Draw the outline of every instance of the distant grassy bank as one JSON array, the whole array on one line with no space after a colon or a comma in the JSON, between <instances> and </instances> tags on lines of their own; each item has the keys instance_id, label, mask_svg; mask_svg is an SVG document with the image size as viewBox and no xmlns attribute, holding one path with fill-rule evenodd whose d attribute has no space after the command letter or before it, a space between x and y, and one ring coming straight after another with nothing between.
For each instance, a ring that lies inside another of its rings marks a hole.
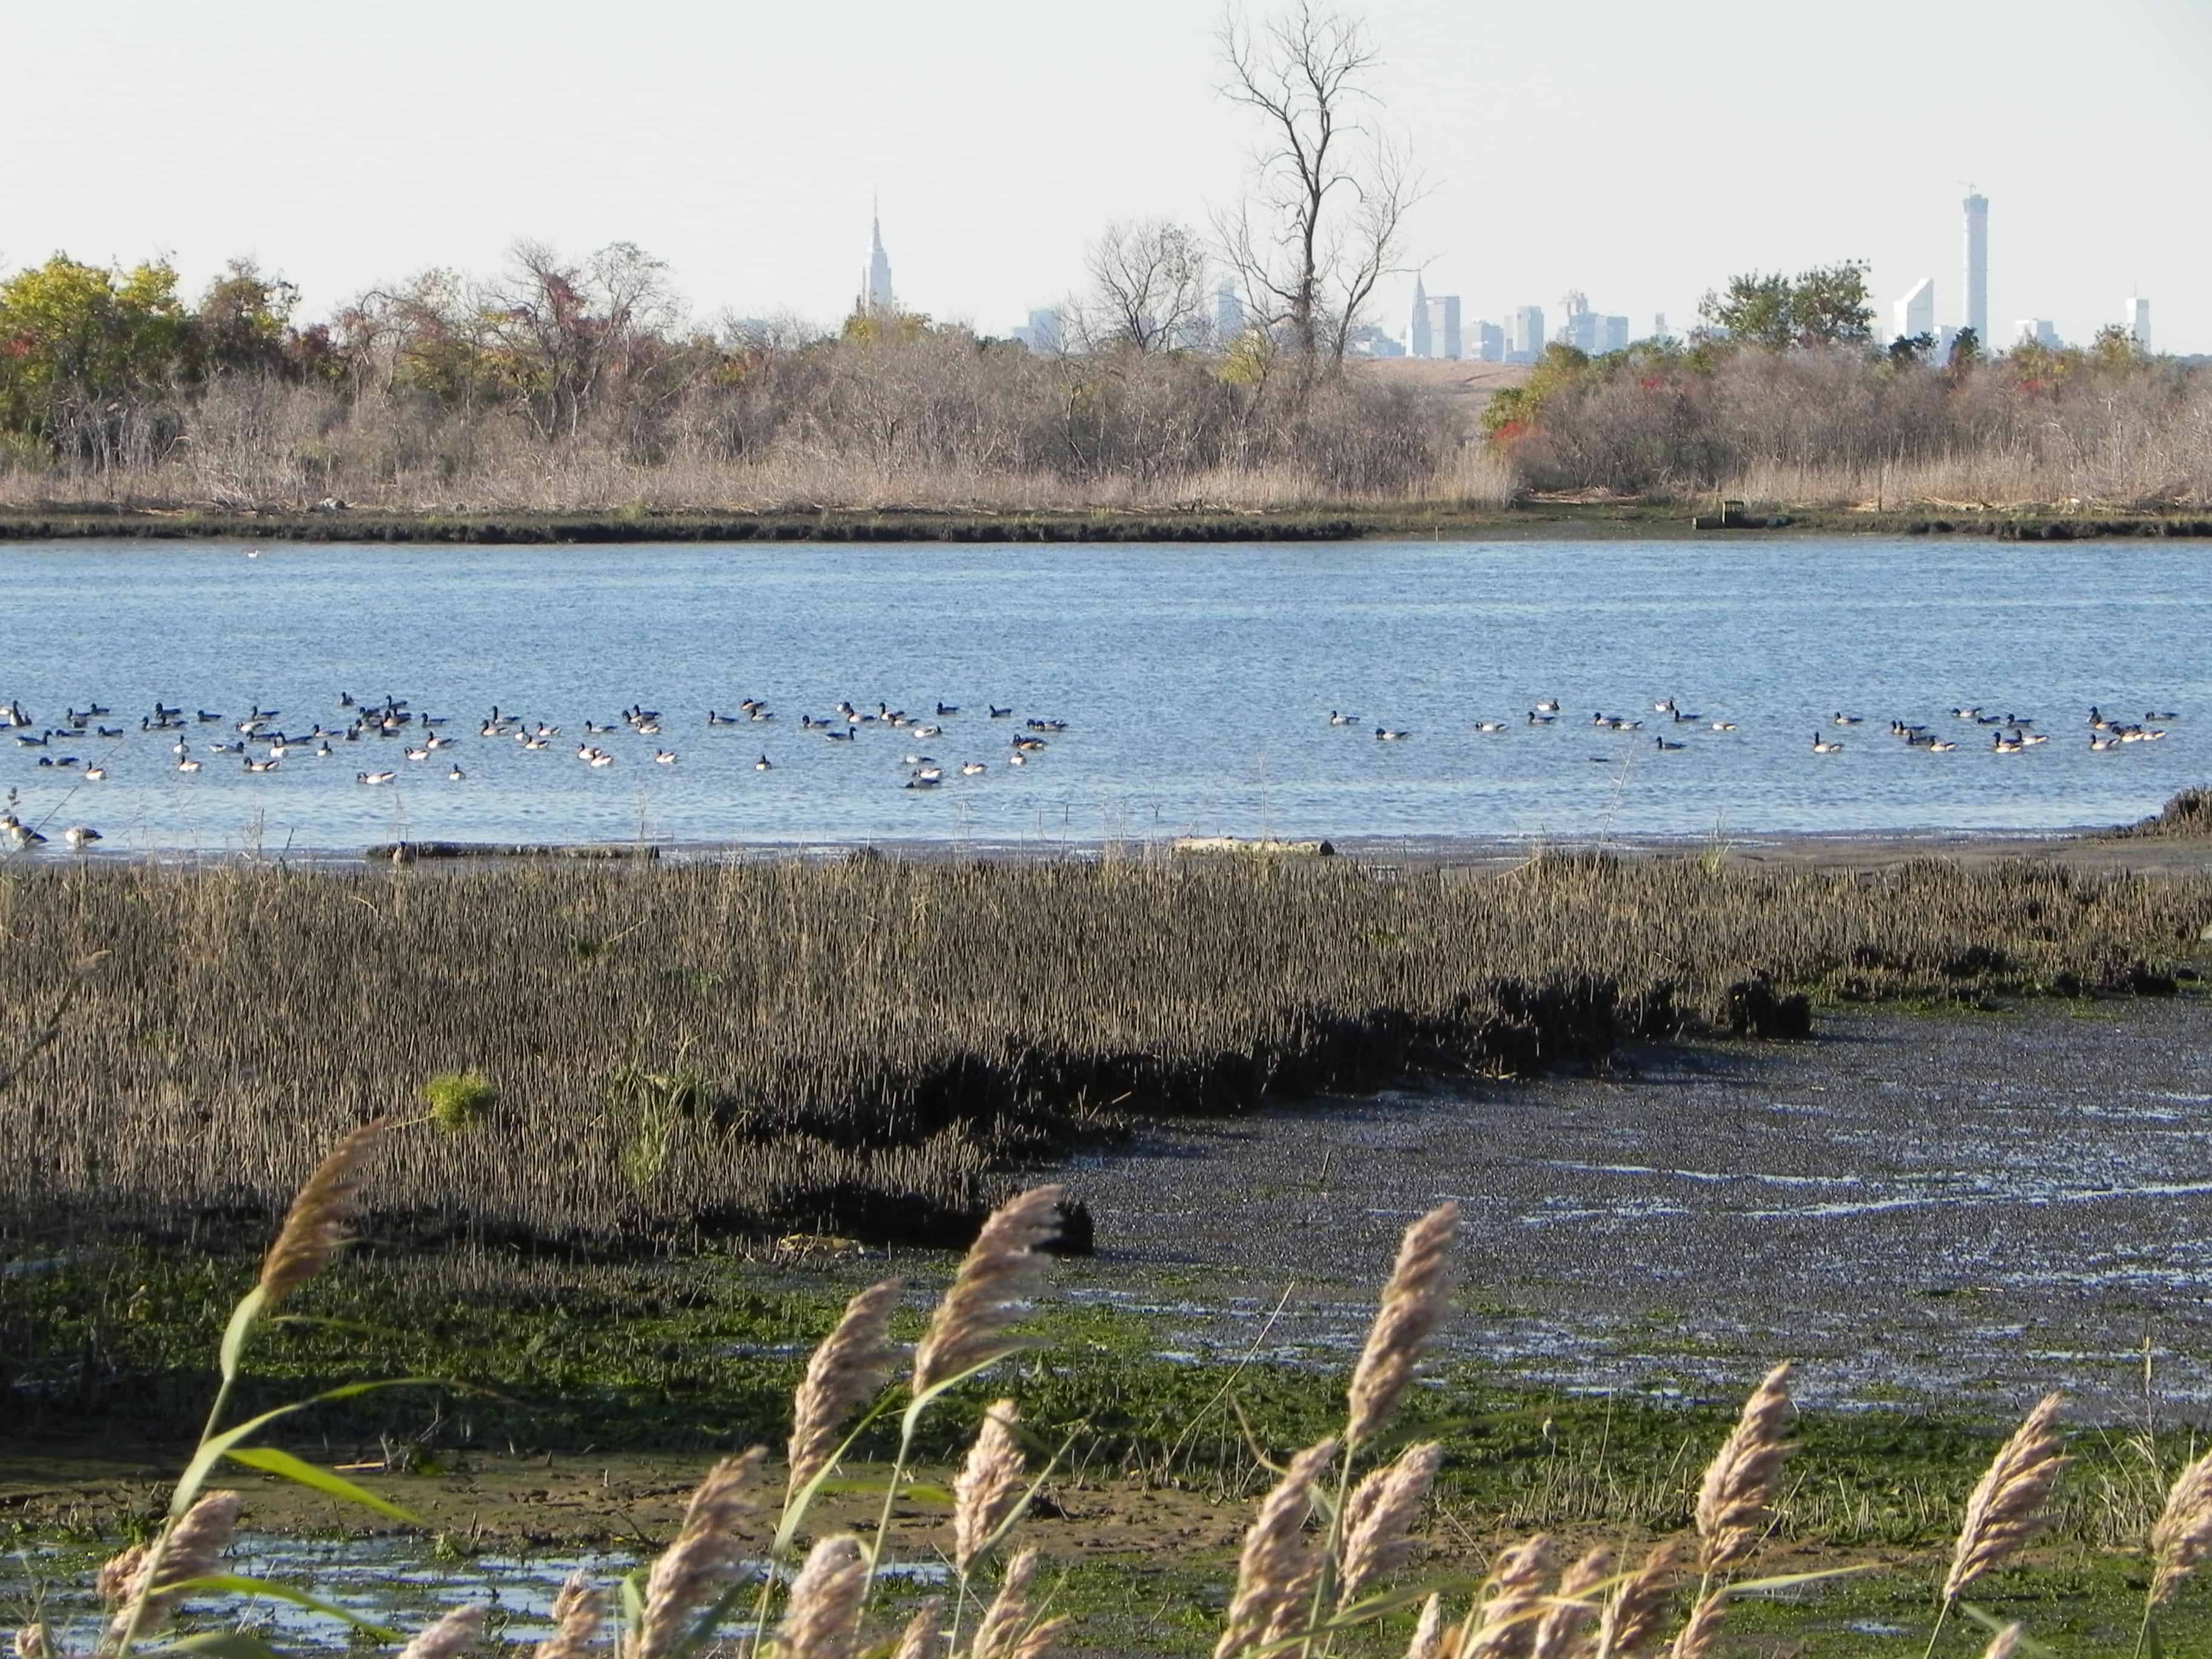
<instances>
[{"instance_id":1,"label":"distant grassy bank","mask_svg":"<svg viewBox=\"0 0 2212 1659\"><path fill-rule=\"evenodd\" d=\"M1698 528L1699 509L1684 502L1538 501L1500 507L1419 502L1252 509L1027 511L838 509L761 512L662 510L469 513L349 508L331 511L265 512L83 507L0 510L0 542L120 538L155 540L276 540L317 543L501 544L703 543L1182 543L1310 542L1429 538L1478 540L1727 536L1759 538L1850 534L1984 536L2007 541L2067 541L2128 538L2212 538L2212 517L2179 514L2057 514L1998 508L1979 511L1796 509L1756 514L1723 531Z\"/></svg>"}]
</instances>

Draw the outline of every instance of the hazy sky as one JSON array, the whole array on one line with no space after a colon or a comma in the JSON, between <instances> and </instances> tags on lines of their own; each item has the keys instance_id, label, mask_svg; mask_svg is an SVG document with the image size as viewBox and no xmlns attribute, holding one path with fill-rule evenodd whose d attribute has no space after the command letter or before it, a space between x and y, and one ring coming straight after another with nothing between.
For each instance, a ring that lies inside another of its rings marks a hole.
<instances>
[{"instance_id":1,"label":"hazy sky","mask_svg":"<svg viewBox=\"0 0 2212 1659\"><path fill-rule=\"evenodd\" d=\"M576 250L629 239L665 258L694 309L836 319L850 303L866 253L870 191L878 187L899 298L912 307L1002 331L1076 283L1083 247L1109 216L1165 213L1197 224L1239 191L1253 130L1216 95L1212 7L1184 0L967 0L700 4L391 0L370 7L193 0L59 5L0 0L13 152L0 176L0 269L63 250L93 262L170 253L195 291L229 254L250 252L300 284L308 314L432 264L489 271L519 235ZM1990 198L1992 324L2041 315L2077 341L2116 317L2131 289L2149 296L2159 347L2212 352L2212 0L1880 0L1837 8L1776 0L1586 0L1579 5L1377 0L1361 10L1384 52L1374 117L1410 141L1431 189L1412 219L1407 254L1473 319L1583 289L1597 309L1687 326L1699 294L1735 270L1866 258L1886 328L1889 300L1932 274L1942 322L1961 313L1960 200L1970 179ZM1379 320L1396 331L1409 276L1386 288Z\"/></svg>"}]
</instances>

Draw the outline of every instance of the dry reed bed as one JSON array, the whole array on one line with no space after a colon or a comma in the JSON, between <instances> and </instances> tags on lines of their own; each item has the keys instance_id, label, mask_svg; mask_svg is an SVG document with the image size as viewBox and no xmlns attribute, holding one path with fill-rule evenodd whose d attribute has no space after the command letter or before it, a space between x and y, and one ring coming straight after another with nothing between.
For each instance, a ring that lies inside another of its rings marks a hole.
<instances>
[{"instance_id":1,"label":"dry reed bed","mask_svg":"<svg viewBox=\"0 0 2212 1659\"><path fill-rule=\"evenodd\" d=\"M722 1231L798 1225L921 1239L965 1239L1004 1169L1127 1113L1243 1110L1272 1097L1373 1087L1413 1073L1525 1072L1604 1060L1620 1040L1767 1022L1778 1011L1761 987L1814 986L1858 997L2169 989L2212 919L2212 878L2083 875L2028 862L1972 872L1931 860L1875 878L1549 855L1503 875L1432 871L1389 882L1348 864L1188 866L1134 861L1000 866L894 862L329 873L266 868L46 867L0 878L0 983L27 1036L58 1024L54 1040L25 1052L0 1128L0 1237L52 1239L86 1227L261 1223L347 1127L414 1099L434 1073L477 1070L499 1097L477 1135L407 1141L378 1202L387 1225L642 1248Z\"/></svg>"}]
</instances>

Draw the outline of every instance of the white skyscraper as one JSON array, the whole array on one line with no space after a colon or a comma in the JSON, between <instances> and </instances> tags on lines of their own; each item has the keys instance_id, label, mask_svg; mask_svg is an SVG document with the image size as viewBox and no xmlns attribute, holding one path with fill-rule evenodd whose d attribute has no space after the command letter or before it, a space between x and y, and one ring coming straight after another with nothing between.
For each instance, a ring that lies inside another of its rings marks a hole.
<instances>
[{"instance_id":1,"label":"white skyscraper","mask_svg":"<svg viewBox=\"0 0 2212 1659\"><path fill-rule=\"evenodd\" d=\"M1988 326L1988 201L1977 191L1965 198L1965 325L1974 330L1978 340L1986 348L1990 343Z\"/></svg>"},{"instance_id":2,"label":"white skyscraper","mask_svg":"<svg viewBox=\"0 0 2212 1659\"><path fill-rule=\"evenodd\" d=\"M865 270L856 303L856 311L863 315L896 312L896 307L893 291L890 265L881 236L879 208L873 214L872 228L872 249L870 259Z\"/></svg>"},{"instance_id":3,"label":"white skyscraper","mask_svg":"<svg viewBox=\"0 0 2212 1659\"><path fill-rule=\"evenodd\" d=\"M1906 295L1893 303L1893 337L1911 340L1923 335L1933 337L1936 332L1935 294L1932 276L1923 279Z\"/></svg>"},{"instance_id":4,"label":"white skyscraper","mask_svg":"<svg viewBox=\"0 0 2212 1659\"><path fill-rule=\"evenodd\" d=\"M1430 337L1434 355L1443 359L1458 360L1462 355L1460 297L1456 295L1440 295L1429 297Z\"/></svg>"},{"instance_id":5,"label":"white skyscraper","mask_svg":"<svg viewBox=\"0 0 2212 1659\"><path fill-rule=\"evenodd\" d=\"M2063 341L2052 319L2031 318L2016 319L2014 325L2014 345L2037 345L2056 350L2062 347Z\"/></svg>"},{"instance_id":6,"label":"white skyscraper","mask_svg":"<svg viewBox=\"0 0 2212 1659\"><path fill-rule=\"evenodd\" d=\"M2138 350L2148 352L2151 347L2150 301L2146 298L2130 295L2123 314L2123 326Z\"/></svg>"},{"instance_id":7,"label":"white skyscraper","mask_svg":"<svg viewBox=\"0 0 2212 1659\"><path fill-rule=\"evenodd\" d=\"M1509 335L1509 361L1534 362L1542 356L1546 343L1546 320L1544 310L1541 307L1528 306L1516 308L1513 315Z\"/></svg>"},{"instance_id":8,"label":"white skyscraper","mask_svg":"<svg viewBox=\"0 0 2212 1659\"><path fill-rule=\"evenodd\" d=\"M1410 358L1425 359L1433 356L1432 333L1429 301L1421 279L1417 273L1405 342L1406 353Z\"/></svg>"}]
</instances>

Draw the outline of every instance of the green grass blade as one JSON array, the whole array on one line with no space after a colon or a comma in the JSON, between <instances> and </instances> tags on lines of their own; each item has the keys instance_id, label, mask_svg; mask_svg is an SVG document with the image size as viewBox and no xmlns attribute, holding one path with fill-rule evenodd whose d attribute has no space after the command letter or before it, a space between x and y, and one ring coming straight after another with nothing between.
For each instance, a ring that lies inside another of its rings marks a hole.
<instances>
[{"instance_id":1,"label":"green grass blade","mask_svg":"<svg viewBox=\"0 0 2212 1659\"><path fill-rule=\"evenodd\" d=\"M143 1650L150 1655L189 1654L214 1656L214 1659L283 1659L277 1651L260 1638L233 1632L220 1632L185 1638L153 1649ZM382 1639L397 1640L396 1635L387 1635Z\"/></svg>"},{"instance_id":2,"label":"green grass blade","mask_svg":"<svg viewBox=\"0 0 2212 1659\"><path fill-rule=\"evenodd\" d=\"M417 1525L424 1524L418 1516L397 1504L368 1491L331 1471L308 1463L289 1453L273 1448L233 1449L225 1455L233 1462L267 1472L395 1519Z\"/></svg>"},{"instance_id":3,"label":"green grass blade","mask_svg":"<svg viewBox=\"0 0 2212 1659\"><path fill-rule=\"evenodd\" d=\"M386 1644L400 1640L398 1633L344 1607L288 1585L252 1577L227 1574L211 1574L163 1586L165 1595L173 1590L181 1595L225 1594L256 1596L276 1600L335 1618Z\"/></svg>"},{"instance_id":4,"label":"green grass blade","mask_svg":"<svg viewBox=\"0 0 2212 1659\"><path fill-rule=\"evenodd\" d=\"M406 1377L343 1385L272 1409L202 1442L179 1480L170 1507L171 1516L181 1516L198 1497L215 1464L259 1431L281 1418L311 1407L386 1389L440 1384L440 1379L429 1377Z\"/></svg>"},{"instance_id":5,"label":"green grass blade","mask_svg":"<svg viewBox=\"0 0 2212 1659\"><path fill-rule=\"evenodd\" d=\"M236 1380L246 1341L266 1303L263 1289L257 1284L234 1308L220 1346L221 1376L225 1383Z\"/></svg>"}]
</instances>

